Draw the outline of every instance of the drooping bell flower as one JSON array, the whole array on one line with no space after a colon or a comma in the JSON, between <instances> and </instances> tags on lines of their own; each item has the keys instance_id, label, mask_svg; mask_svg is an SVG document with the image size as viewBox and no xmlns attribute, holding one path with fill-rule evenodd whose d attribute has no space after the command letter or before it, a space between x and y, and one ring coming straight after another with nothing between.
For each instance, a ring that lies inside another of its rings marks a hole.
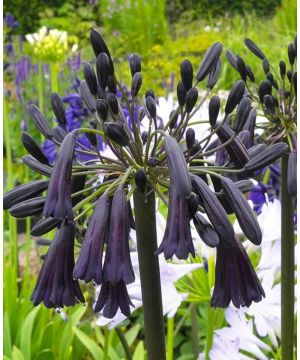
<instances>
[{"instance_id":1,"label":"drooping bell flower","mask_svg":"<svg viewBox=\"0 0 300 360\"><path fill-rule=\"evenodd\" d=\"M50 246L39 274L38 279L31 297L34 305L38 306L42 301L47 308L52 308L75 305L77 301L84 302L84 299L77 281L73 279L74 257L74 249L75 227L74 223L69 221L67 219L62 222L62 224Z\"/></svg>"},{"instance_id":2,"label":"drooping bell flower","mask_svg":"<svg viewBox=\"0 0 300 360\"><path fill-rule=\"evenodd\" d=\"M102 284L99 296L95 306L94 312L100 312L103 308L103 316L110 319L114 317L120 307L121 312L126 316L130 316L130 309L129 305L134 306L129 297L125 283L121 280L115 284L106 281Z\"/></svg>"},{"instance_id":3,"label":"drooping bell flower","mask_svg":"<svg viewBox=\"0 0 300 360\"><path fill-rule=\"evenodd\" d=\"M134 273L131 261L129 247L129 232L130 228L129 213L129 208L125 193L122 186L119 186L115 192L113 197L111 209L109 236L108 236L106 253L103 268L103 280L111 283L116 284L122 281L126 284L128 284L134 281Z\"/></svg>"},{"instance_id":4,"label":"drooping bell flower","mask_svg":"<svg viewBox=\"0 0 300 360\"><path fill-rule=\"evenodd\" d=\"M211 302L211 307L220 307L224 308L228 307L231 300L235 307L245 306L249 307L251 305L252 301L257 302L261 301L265 294L248 256L241 243L234 238L230 241L221 238L218 246L217 247L217 253L215 275L215 284Z\"/></svg>"},{"instance_id":5,"label":"drooping bell flower","mask_svg":"<svg viewBox=\"0 0 300 360\"><path fill-rule=\"evenodd\" d=\"M189 213L188 200L176 191L175 185L171 182L169 193L169 202L167 222L166 228L162 242L156 252L157 255L163 252L166 259L171 259L175 255L179 259L188 259L189 252L194 258L195 252L192 240L190 225L190 218Z\"/></svg>"},{"instance_id":6,"label":"drooping bell flower","mask_svg":"<svg viewBox=\"0 0 300 360\"><path fill-rule=\"evenodd\" d=\"M48 217L48 216L60 219L68 218L69 220L74 218L72 207L71 194L71 175L73 158L76 139L74 132L66 135L61 146L52 172L47 195L43 213L44 216Z\"/></svg>"},{"instance_id":7,"label":"drooping bell flower","mask_svg":"<svg viewBox=\"0 0 300 360\"><path fill-rule=\"evenodd\" d=\"M86 283L92 280L97 284L101 284L102 280L102 268L103 248L105 240L109 230L109 224L111 200L105 192L99 199L89 222L82 246L81 251L76 263L74 270L74 278L84 280Z\"/></svg>"}]
</instances>

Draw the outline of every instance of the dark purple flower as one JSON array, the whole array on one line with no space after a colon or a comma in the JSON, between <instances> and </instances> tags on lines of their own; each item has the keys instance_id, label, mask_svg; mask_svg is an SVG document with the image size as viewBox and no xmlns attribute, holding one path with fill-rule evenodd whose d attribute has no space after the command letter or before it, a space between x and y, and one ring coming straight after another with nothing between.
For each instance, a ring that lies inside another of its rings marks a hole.
<instances>
[{"instance_id":1,"label":"dark purple flower","mask_svg":"<svg viewBox=\"0 0 300 360\"><path fill-rule=\"evenodd\" d=\"M4 17L4 24L12 29L18 28L19 24L17 20L15 20L14 16L10 14L6 14Z\"/></svg>"},{"instance_id":2,"label":"dark purple flower","mask_svg":"<svg viewBox=\"0 0 300 360\"><path fill-rule=\"evenodd\" d=\"M32 303L36 306L43 302L47 308L52 308L75 305L77 301L84 302L84 299L79 286L78 281L73 280L74 256L74 249L75 227L74 223L67 220L64 220L60 228L50 246L48 251L33 292L31 296Z\"/></svg>"},{"instance_id":3,"label":"dark purple flower","mask_svg":"<svg viewBox=\"0 0 300 360\"><path fill-rule=\"evenodd\" d=\"M122 186L117 188L114 194L112 202L110 225L108 241L103 269L103 279L112 283L112 284L116 284L121 281L128 284L134 281L134 272L132 267L129 249L129 232L130 228L129 219L129 209L125 193Z\"/></svg>"},{"instance_id":4,"label":"dark purple flower","mask_svg":"<svg viewBox=\"0 0 300 360\"><path fill-rule=\"evenodd\" d=\"M111 204L111 200L105 192L99 199L89 222L82 246L81 251L76 263L74 270L74 278L83 280L86 282L93 280L97 284L101 284L102 280L102 266L103 248L109 229L110 210Z\"/></svg>"},{"instance_id":5,"label":"dark purple flower","mask_svg":"<svg viewBox=\"0 0 300 360\"><path fill-rule=\"evenodd\" d=\"M73 133L68 133L65 137L62 143L56 160L53 169L47 194L43 215L47 217L48 216L60 219L68 218L69 219L73 219L74 215L73 214L71 196L71 176L72 166L76 137Z\"/></svg>"},{"instance_id":6,"label":"dark purple flower","mask_svg":"<svg viewBox=\"0 0 300 360\"><path fill-rule=\"evenodd\" d=\"M129 305L134 306L131 301L128 295L126 287L125 282L121 280L117 283L113 284L107 281L103 282L98 299L96 303L94 311L97 312L101 311L103 308L103 316L107 318L113 318L120 307L121 312L126 316L130 316L130 309Z\"/></svg>"},{"instance_id":7,"label":"dark purple flower","mask_svg":"<svg viewBox=\"0 0 300 360\"><path fill-rule=\"evenodd\" d=\"M210 306L227 308L232 300L234 307L246 306L248 307L251 305L252 301L257 302L261 301L265 294L246 252L240 242L233 238L229 242L227 238L225 241L221 238L218 246L217 247L217 254L215 274L215 284Z\"/></svg>"},{"instance_id":8,"label":"dark purple flower","mask_svg":"<svg viewBox=\"0 0 300 360\"><path fill-rule=\"evenodd\" d=\"M194 247L193 245L190 227L190 221L188 204L188 200L179 194L176 190L172 182L171 182L169 194L169 201L168 214L166 228L162 242L156 252L157 255L163 252L166 259L171 259L175 254L178 259L187 259L190 252L194 258L195 254Z\"/></svg>"}]
</instances>

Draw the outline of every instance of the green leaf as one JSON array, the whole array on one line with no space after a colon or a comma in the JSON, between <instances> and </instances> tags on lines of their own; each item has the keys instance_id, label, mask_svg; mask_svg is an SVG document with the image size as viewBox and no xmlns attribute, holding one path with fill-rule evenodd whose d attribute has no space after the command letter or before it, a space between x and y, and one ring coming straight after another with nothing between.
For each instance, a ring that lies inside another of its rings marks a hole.
<instances>
[{"instance_id":1,"label":"green leaf","mask_svg":"<svg viewBox=\"0 0 300 360\"><path fill-rule=\"evenodd\" d=\"M10 329L9 318L7 312L5 312L4 315L3 334L3 338L4 354L5 355L10 358L12 354L11 349L11 340Z\"/></svg>"},{"instance_id":2,"label":"green leaf","mask_svg":"<svg viewBox=\"0 0 300 360\"><path fill-rule=\"evenodd\" d=\"M45 349L40 352L35 360L54 360L56 359L54 353L49 349Z\"/></svg>"},{"instance_id":3,"label":"green leaf","mask_svg":"<svg viewBox=\"0 0 300 360\"><path fill-rule=\"evenodd\" d=\"M20 348L26 360L31 360L31 337L32 333L33 325L36 315L39 310L39 307L35 307L26 317L24 323L22 327L20 339Z\"/></svg>"},{"instance_id":4,"label":"green leaf","mask_svg":"<svg viewBox=\"0 0 300 360\"><path fill-rule=\"evenodd\" d=\"M103 352L98 346L95 341L88 336L83 332L74 326L73 325L73 330L75 334L77 337L81 342L93 356L95 360L98 360L103 358Z\"/></svg>"},{"instance_id":5,"label":"green leaf","mask_svg":"<svg viewBox=\"0 0 300 360\"><path fill-rule=\"evenodd\" d=\"M140 325L138 324L134 325L129 331L126 332L125 337L127 342L129 346L131 346L137 337L140 329Z\"/></svg>"},{"instance_id":6,"label":"green leaf","mask_svg":"<svg viewBox=\"0 0 300 360\"><path fill-rule=\"evenodd\" d=\"M133 360L141 360L145 359L145 352L144 345L142 341L141 340L135 350L134 354L133 355Z\"/></svg>"},{"instance_id":7,"label":"green leaf","mask_svg":"<svg viewBox=\"0 0 300 360\"><path fill-rule=\"evenodd\" d=\"M18 348L15 346L13 346L12 355L12 360L25 360L25 359L22 353L19 348Z\"/></svg>"}]
</instances>

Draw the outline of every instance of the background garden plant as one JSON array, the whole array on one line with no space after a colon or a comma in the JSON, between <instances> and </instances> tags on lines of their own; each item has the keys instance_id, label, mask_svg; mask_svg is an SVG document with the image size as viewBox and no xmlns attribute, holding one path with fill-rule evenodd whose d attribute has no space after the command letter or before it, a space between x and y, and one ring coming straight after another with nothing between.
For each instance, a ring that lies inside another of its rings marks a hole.
<instances>
[{"instance_id":1,"label":"background garden plant","mask_svg":"<svg viewBox=\"0 0 300 360\"><path fill-rule=\"evenodd\" d=\"M224 327L225 324L224 319L224 315L223 311L219 311L215 312L206 307L205 303L206 304L210 297L210 288L212 287L213 283L212 273L209 270L208 273L204 270L207 267L206 262L208 259L208 268L211 269L212 265L213 258L212 254L208 253L201 245L201 251L197 252L198 255L195 262L201 261L204 265L204 269L195 270L192 275L179 280L178 285L178 289L190 295L189 296L186 301L192 301L192 306L188 307L188 302L183 303L178 310L178 315L175 315L175 317L168 320L167 327L167 331L168 337L167 346L169 350L167 354L168 354L169 358L172 358L172 356L179 357L181 353L183 356L190 356L192 359L192 353L197 354L203 350L204 343L206 344L207 354L211 345L213 341L213 333L214 329L220 327ZM112 344L122 340L118 340L120 335L118 329L113 331L113 333L109 336L109 332L106 330L104 330L105 336L104 335L105 342L99 342L100 337L95 332L94 323L89 321L82 320L80 326L89 323L89 327L87 326L83 328L83 333L90 335L89 339L93 341L98 344L98 348L103 349L104 356L114 357L115 356L112 351ZM173 88L176 87L177 82L180 77L180 70L179 72L181 62L187 57L190 58L184 54L182 57L179 56L177 64L174 67L170 61L169 70L165 70L165 75L160 72L160 76L155 76L155 78L160 79L165 77L167 81L172 80L168 85L168 87L173 84ZM67 91L71 93L76 94L76 85L74 90L72 86L79 70L71 68L70 67L70 71L67 66L70 66L70 62L68 60L68 64L65 68L61 65L61 69L67 69L62 72L65 72L64 79L67 79L70 75L70 81L69 85L68 85L66 81L59 81L62 87L59 91L61 95L67 94ZM142 358L141 355L144 351L143 342L142 342L144 330L143 331L143 326L138 327L134 327L134 328L138 335L139 340L130 343L132 353L136 352L136 358ZM152 82L148 79L148 75L150 80L151 76L152 78L151 72L152 70L149 71L149 65L146 58L142 52L142 66L143 84L140 93L143 94L146 92L148 85L152 86ZM131 78L128 68L127 58L124 57L124 62L118 62L114 61L115 66L117 74L121 73L121 79L124 79L129 86ZM88 340L88 338L83 336L80 337L80 333L75 331L75 337L69 337L75 339L77 348L85 352L81 352L81 354L86 354L81 356L87 356L87 350L81 345L83 344L90 349L95 349L95 346L90 346L87 344L91 344ZM17 116L14 123L17 129L20 127L21 119L27 113L23 110L27 107L28 96L31 90L28 92L26 89L26 93L22 92L23 96L22 101L24 108L20 111L21 117ZM27 117L26 125L27 129L24 128L25 124L23 121L22 130L27 131L34 136L35 139L39 141L40 137L34 127L32 122ZM254 70L261 68L260 62L254 61L250 65L252 68L254 73L257 78L258 84L263 80L264 74L261 70L259 74ZM24 168L21 164L16 167L20 170L12 177L13 171L10 172L10 183L12 187L12 180L18 178L23 181ZM269 354L271 350L272 351L278 354L280 350L272 339L272 344L267 343L268 347L263 347L262 349L265 354ZM45 100L45 105L46 117L49 119L51 126L53 122L54 117L50 110L50 100ZM253 252L251 246L246 250L249 252L251 259L255 265L259 263L259 252ZM202 39L207 32L211 37L211 41L208 41L206 48L216 40L218 39L217 31L208 31L204 30ZM226 58L224 56L223 61L222 69L219 80L221 84L224 78L222 74L225 73L226 75L230 73L226 69L227 66L231 66L227 62ZM8 150L14 150L14 154L20 154L17 156L22 156L26 154L21 148L17 149L17 144L21 142L15 142L11 141L12 146ZM16 261L17 257L17 251L23 250L24 246L18 249L16 246L15 238L10 237L12 249L15 249L11 253ZM47 65L45 65L45 87L44 89L45 99L51 95L50 94L50 83L47 87L47 73L48 75ZM231 88L233 83L237 80L237 76L233 69L231 75L231 79L226 86L220 85L223 87ZM141 319L141 312L142 311L138 310L133 313L133 318L131 318L134 323L139 323L139 319ZM30 260L29 251L30 247L29 246L30 242L29 241L30 237L28 229L27 232L27 239L26 243L27 255L27 262L29 265L29 258ZM230 49L234 54L238 54L242 55L242 53L232 46L229 46L229 43L223 42L226 48ZM197 65L203 56L199 54L195 56L195 62L193 62L193 58L191 59L194 66L194 71L197 69ZM164 93L168 91L166 87L162 90L160 90L160 84L154 86L155 94ZM90 293L87 298L93 300L94 296L92 288L87 288L87 293L85 290L85 296ZM251 353L250 349L246 349L239 346L244 343L241 338L237 347L239 351L247 351L248 354ZM212 320L205 320L207 315L211 317L213 316L215 325L214 328L210 328L206 328L207 324L213 324ZM46 356L52 356L53 359L52 351L55 354L54 357L58 355L56 353L55 340L52 348ZM7 113L10 118L13 116L10 110L11 104L11 99L7 104ZM132 326L126 322L122 323L121 327L123 330L127 329L131 329ZM200 120L208 120L208 114L200 113L199 112ZM244 36L241 33L241 39L240 44L241 46L245 37L249 37L256 41L255 37L252 37L248 34ZM14 343L16 347L20 348L20 343L17 336L17 339L12 338L12 343ZM92 56L90 51L88 51L85 60L91 61ZM166 210L164 206L160 203L159 208L161 212L166 214ZM74 107L73 110L69 112L70 116L68 118L69 123L72 118L72 114L76 114ZM287 42L292 42L293 37L294 33L290 32ZM24 269L29 279L31 277L28 266ZM126 114L126 104L124 101L122 105L122 111ZM13 270L10 275L8 275L12 277L10 281L16 281L14 277L15 275ZM89 314L85 312L82 319L90 319ZM94 357L100 356L96 349L92 351ZM221 97L221 107L223 110L223 105L226 101L226 96L225 99ZM165 51L160 53L159 57L163 56L171 52ZM32 72L29 73L28 79L30 79L34 73L34 68L32 68ZM14 231L15 225L13 224L14 220L10 220L12 227L10 228ZM266 43L262 44L259 43L260 47L267 53L264 47ZM192 321L189 326L189 315L186 314L192 314ZM39 246L39 249L41 249L44 254L47 248ZM40 317L36 316L32 322L38 322ZM82 81L84 75L79 71L79 77ZM24 90L29 87L26 82L27 81L25 78L25 86L23 85ZM69 355L70 357L75 356L75 352L72 350ZM87 138L81 145L86 146L88 143ZM41 342L41 348L34 354L38 354L38 351L43 351L43 345ZM167 46L167 42L162 41L160 45ZM84 118L91 121L91 125L93 126L92 116L90 116L89 119ZM175 71L175 79L171 75L171 71ZM83 103L82 106L83 111L88 111ZM267 175L263 180L266 185L268 177ZM33 180L32 173L29 173L30 180ZM178 45L175 40L174 44L178 49ZM36 175L35 179L39 179L40 175ZM200 332L201 335L197 334L197 327ZM180 314L184 315L181 322ZM55 315L55 318L60 319L59 315ZM9 342L6 346L6 349L10 347ZM256 353L255 357L263 356ZM164 59L161 63L163 64L167 63ZM39 244L45 244L48 242L39 242ZM27 220L27 230L29 227L29 223ZM210 358L214 358L213 351ZM22 280L23 274L19 272ZM232 327L234 323L230 322L230 326ZM6 79L11 79L12 74ZM173 43L173 41L169 41L169 45ZM233 335L234 333L233 327L231 331ZM192 328L192 335L189 334ZM217 346L217 341L214 345L214 347ZM6 146L10 142L6 141ZM277 277L277 282L281 279ZM24 310L24 315L27 311L29 310ZM225 342L225 337L221 341ZM48 349L50 345L45 345ZM169 351L174 348L174 356L173 351ZM283 52L282 57L286 56ZM226 315L227 322L229 317ZM15 353L19 350L14 349ZM281 28L286 28L285 26L281 26ZM201 334L207 334L205 337ZM289 22L290 26L293 22ZM58 76L62 77L62 73ZM67 130L71 131L71 127ZM6 131L6 135L10 133ZM23 353L24 346L21 351ZM120 354L125 350L121 350ZM109 355L105 355L108 351ZM155 74L156 69L153 69ZM70 87L67 90L67 85ZM105 156L105 151L102 155ZM10 158L12 163L13 158ZM257 26L257 21L255 22L256 26ZM111 42L109 39L109 46ZM73 109L71 105L70 110ZM201 323L197 325L200 320ZM217 338L215 334L215 341ZM75 344L71 346L74 348ZM280 16L275 17L278 19ZM110 51L114 54L113 50ZM18 104L19 108L22 107ZM125 356L123 355L116 355L119 356ZM279 14L283 14L280 11ZM191 40L191 44L194 42ZM22 257L21 259L21 265L22 263ZM11 318L8 315L7 318ZM205 81L203 83L205 86ZM74 95L74 100L76 97ZM6 140L9 138L7 136ZM208 284L204 286L203 284ZM30 307L30 303L28 302L28 303ZM178 325L176 328L176 323ZM70 345L68 345L70 350ZM78 42L81 43L81 40ZM83 66L80 67L83 69ZM147 86L145 89L144 86ZM159 112L159 109L156 110ZM9 168L12 170L12 167ZM200 92L201 96L203 96ZM28 297L28 293L26 296ZM125 335L126 337L126 330ZM281 18L282 21L282 15ZM210 35L213 34L213 36ZM280 49L280 47L277 48ZM207 127L207 125L204 126ZM198 138L198 136L195 137ZM18 289L15 290L18 291ZM12 314L12 312L9 313ZM9 333L9 331L6 332ZM193 339L193 341L190 340Z\"/></svg>"}]
</instances>

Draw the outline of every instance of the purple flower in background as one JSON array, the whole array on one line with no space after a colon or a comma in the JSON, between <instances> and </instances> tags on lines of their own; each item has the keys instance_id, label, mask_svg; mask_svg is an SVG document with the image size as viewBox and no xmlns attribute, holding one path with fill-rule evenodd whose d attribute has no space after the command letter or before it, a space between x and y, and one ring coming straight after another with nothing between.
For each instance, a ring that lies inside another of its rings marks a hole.
<instances>
[{"instance_id":1,"label":"purple flower in background","mask_svg":"<svg viewBox=\"0 0 300 360\"><path fill-rule=\"evenodd\" d=\"M67 60L67 66L72 70L76 72L78 72L80 70L82 62L81 61L81 53L79 50L72 58Z\"/></svg>"},{"instance_id":2,"label":"purple flower in background","mask_svg":"<svg viewBox=\"0 0 300 360\"><path fill-rule=\"evenodd\" d=\"M14 16L10 14L6 14L4 17L4 25L5 25L10 28L13 29L17 28L19 24L18 21L15 20Z\"/></svg>"}]
</instances>

